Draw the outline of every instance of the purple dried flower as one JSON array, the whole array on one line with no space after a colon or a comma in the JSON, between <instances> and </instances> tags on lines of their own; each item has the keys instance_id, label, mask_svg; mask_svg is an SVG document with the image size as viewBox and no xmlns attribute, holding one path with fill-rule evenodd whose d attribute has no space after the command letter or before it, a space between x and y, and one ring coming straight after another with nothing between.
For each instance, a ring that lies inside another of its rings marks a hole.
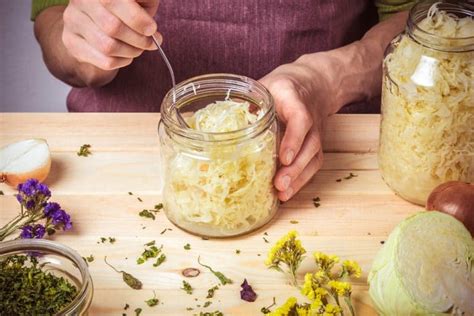
<instances>
[{"instance_id":1,"label":"purple dried flower","mask_svg":"<svg viewBox=\"0 0 474 316\"><path fill-rule=\"evenodd\" d=\"M48 218L52 218L55 213L61 209L60 205L58 203L54 202L48 202L45 206L43 211L45 216Z\"/></svg>"},{"instance_id":2,"label":"purple dried flower","mask_svg":"<svg viewBox=\"0 0 474 316\"><path fill-rule=\"evenodd\" d=\"M35 179L30 179L22 183L17 186L19 192L16 196L17 200L29 211L37 210L38 206L43 206L46 202L51 196L51 193L49 189L46 185L41 183Z\"/></svg>"},{"instance_id":3,"label":"purple dried flower","mask_svg":"<svg viewBox=\"0 0 474 316\"><path fill-rule=\"evenodd\" d=\"M70 215L65 212L64 210L60 209L59 208L52 216L52 223L57 227L63 226L63 230L68 230L72 228L72 223L70 219Z\"/></svg>"},{"instance_id":4,"label":"purple dried flower","mask_svg":"<svg viewBox=\"0 0 474 316\"><path fill-rule=\"evenodd\" d=\"M42 239L45 234L46 230L44 226L40 224L36 224L34 225L26 225L21 228L22 230L20 237L23 239L33 239L31 238Z\"/></svg>"},{"instance_id":5,"label":"purple dried flower","mask_svg":"<svg viewBox=\"0 0 474 316\"><path fill-rule=\"evenodd\" d=\"M242 289L240 293L241 295L241 299L246 301L249 302L253 302L256 300L257 296L257 295L252 288L248 283L246 279L244 279L244 281L241 285Z\"/></svg>"}]
</instances>

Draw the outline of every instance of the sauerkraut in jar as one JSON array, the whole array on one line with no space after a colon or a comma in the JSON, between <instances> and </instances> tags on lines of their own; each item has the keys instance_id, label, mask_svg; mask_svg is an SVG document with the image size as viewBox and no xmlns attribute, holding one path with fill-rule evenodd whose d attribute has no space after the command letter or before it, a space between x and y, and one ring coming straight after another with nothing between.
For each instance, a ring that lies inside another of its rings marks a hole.
<instances>
[{"instance_id":1,"label":"sauerkraut in jar","mask_svg":"<svg viewBox=\"0 0 474 316\"><path fill-rule=\"evenodd\" d=\"M176 104L174 108L172 90L166 96L161 108L162 117L159 128L162 155L163 195L164 210L169 220L182 229L202 236L217 237L235 236L257 229L269 221L277 210L279 203L273 184L273 178L277 168L278 127L272 98L268 91L259 83L247 77L223 74L196 77L179 84L175 91ZM179 109L188 127L178 121L175 107Z\"/></svg>"},{"instance_id":2,"label":"sauerkraut in jar","mask_svg":"<svg viewBox=\"0 0 474 316\"><path fill-rule=\"evenodd\" d=\"M474 183L474 31L473 6L459 1L443 1L441 2L421 2L413 7L410 13L406 31L392 42L385 57L382 96L382 116L379 155L379 165L385 182L400 196L414 203L424 205L429 194L434 187L448 180L459 180Z\"/></svg>"}]
</instances>

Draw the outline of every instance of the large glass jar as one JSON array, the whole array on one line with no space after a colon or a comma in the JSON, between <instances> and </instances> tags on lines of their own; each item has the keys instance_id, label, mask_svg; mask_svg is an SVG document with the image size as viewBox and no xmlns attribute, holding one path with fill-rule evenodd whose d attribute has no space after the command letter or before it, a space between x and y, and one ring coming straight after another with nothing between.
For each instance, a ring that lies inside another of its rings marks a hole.
<instances>
[{"instance_id":1,"label":"large glass jar","mask_svg":"<svg viewBox=\"0 0 474 316\"><path fill-rule=\"evenodd\" d=\"M177 85L174 92L170 91L165 97L161 107L161 118L159 126L159 133L161 146L163 195L164 210L169 220L179 227L189 232L203 236L216 237L223 237L239 235L257 229L269 221L278 209L279 203L273 184L273 178L277 168L278 128L273 100L269 92L258 82L247 77L228 74L212 74L192 78ZM230 127L223 132L205 132L196 129L193 125L203 114L202 110L212 106L213 111L206 112L214 126L207 126L212 130L222 124L233 124L230 111L220 111L222 106L227 106L226 100L244 106L246 116L254 116L252 123L242 128L234 129ZM177 110L190 126L189 128L178 119Z\"/></svg>"},{"instance_id":2,"label":"large glass jar","mask_svg":"<svg viewBox=\"0 0 474 316\"><path fill-rule=\"evenodd\" d=\"M461 1L423 1L414 6L410 13L405 32L393 40L387 51L383 66L382 115L379 154L379 164L384 180L397 194L411 202L424 205L430 192L438 185L449 180L459 180L467 182L474 182L474 33L473 6Z\"/></svg>"}]
</instances>

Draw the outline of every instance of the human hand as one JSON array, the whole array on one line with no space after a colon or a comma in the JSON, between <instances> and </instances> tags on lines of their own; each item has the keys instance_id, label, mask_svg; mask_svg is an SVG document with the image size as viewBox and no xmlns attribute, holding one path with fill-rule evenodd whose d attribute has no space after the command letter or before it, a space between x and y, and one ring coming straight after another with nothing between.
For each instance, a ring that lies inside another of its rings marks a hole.
<instances>
[{"instance_id":1,"label":"human hand","mask_svg":"<svg viewBox=\"0 0 474 316\"><path fill-rule=\"evenodd\" d=\"M159 0L70 0L68 5L63 14L64 26L62 36L62 40L69 53L80 62L87 63L115 75L119 69L128 65L146 50L152 50L156 49L150 36L157 32L157 26L153 18L158 8ZM161 43L161 35L157 33L157 37Z\"/></svg>"},{"instance_id":2,"label":"human hand","mask_svg":"<svg viewBox=\"0 0 474 316\"><path fill-rule=\"evenodd\" d=\"M277 172L273 183L278 191L278 196L281 201L286 201L304 186L321 167L323 158L321 139L323 124L331 109L333 100L329 82L326 75L315 71L297 61L297 62L280 66L260 80L273 96L277 113L281 122L287 126L280 145L279 155L282 166Z\"/></svg>"}]
</instances>

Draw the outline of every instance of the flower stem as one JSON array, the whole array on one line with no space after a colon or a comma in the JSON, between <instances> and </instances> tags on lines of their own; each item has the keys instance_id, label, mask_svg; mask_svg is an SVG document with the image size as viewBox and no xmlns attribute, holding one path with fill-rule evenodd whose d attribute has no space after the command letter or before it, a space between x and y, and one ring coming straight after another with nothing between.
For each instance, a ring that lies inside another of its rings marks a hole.
<instances>
[{"instance_id":1,"label":"flower stem","mask_svg":"<svg viewBox=\"0 0 474 316\"><path fill-rule=\"evenodd\" d=\"M355 312L351 302L350 295L349 297L345 297L345 301L348 306L352 316L355 316Z\"/></svg>"}]
</instances>

